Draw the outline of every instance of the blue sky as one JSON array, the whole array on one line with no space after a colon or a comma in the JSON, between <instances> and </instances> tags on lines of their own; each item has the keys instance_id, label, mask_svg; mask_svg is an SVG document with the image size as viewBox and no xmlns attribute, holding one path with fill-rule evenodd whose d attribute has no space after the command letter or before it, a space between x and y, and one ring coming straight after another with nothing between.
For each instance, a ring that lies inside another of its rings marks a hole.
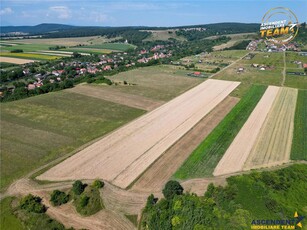
<instances>
[{"instance_id":1,"label":"blue sky","mask_svg":"<svg viewBox=\"0 0 307 230\"><path fill-rule=\"evenodd\" d=\"M123 0L119 1L103 0L1 0L0 16L1 18L1 25L34 25L42 23L58 23L74 25L91 26L173 26L203 24L219 22L255 22L260 23L263 16L270 8L282 6L290 8L297 16L300 22L307 21L306 13L307 11L307 0L193 0L189 1L175 0L170 1L168 0Z\"/></svg>"}]
</instances>

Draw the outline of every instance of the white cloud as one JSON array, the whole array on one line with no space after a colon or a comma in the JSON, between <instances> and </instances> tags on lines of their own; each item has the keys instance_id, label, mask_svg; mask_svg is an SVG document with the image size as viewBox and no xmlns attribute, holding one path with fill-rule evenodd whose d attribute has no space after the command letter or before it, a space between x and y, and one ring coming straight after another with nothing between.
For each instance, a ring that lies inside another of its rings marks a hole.
<instances>
[{"instance_id":1,"label":"white cloud","mask_svg":"<svg viewBox=\"0 0 307 230\"><path fill-rule=\"evenodd\" d=\"M156 4L151 3L133 2L116 2L118 3L113 3L108 5L108 8L112 10L156 10L160 9L160 6Z\"/></svg>"},{"instance_id":2,"label":"white cloud","mask_svg":"<svg viewBox=\"0 0 307 230\"><path fill-rule=\"evenodd\" d=\"M67 19L71 17L71 12L69 8L65 6L52 6L54 7L50 7L49 10L54 13L56 13L58 19ZM48 17L51 14L47 14Z\"/></svg>"},{"instance_id":3,"label":"white cloud","mask_svg":"<svg viewBox=\"0 0 307 230\"><path fill-rule=\"evenodd\" d=\"M13 13L13 10L10 8L8 7L0 10L0 15L8 15Z\"/></svg>"}]
</instances>

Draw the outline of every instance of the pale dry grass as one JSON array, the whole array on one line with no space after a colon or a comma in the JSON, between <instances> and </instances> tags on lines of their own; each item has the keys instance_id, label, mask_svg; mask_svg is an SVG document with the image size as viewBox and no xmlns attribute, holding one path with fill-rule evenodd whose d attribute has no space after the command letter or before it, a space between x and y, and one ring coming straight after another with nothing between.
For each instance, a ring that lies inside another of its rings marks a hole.
<instances>
[{"instance_id":1,"label":"pale dry grass","mask_svg":"<svg viewBox=\"0 0 307 230\"><path fill-rule=\"evenodd\" d=\"M262 126L279 91L279 87L273 86L269 86L265 93L238 134L218 164L213 173L214 176L229 174L240 171L243 169L244 164L247 159L252 148L256 140Z\"/></svg>"},{"instance_id":2,"label":"pale dry grass","mask_svg":"<svg viewBox=\"0 0 307 230\"><path fill-rule=\"evenodd\" d=\"M104 37L98 36L92 36L88 37L82 37L62 38L53 38L45 39L47 38L41 39L26 39L10 40L10 42L22 43L27 44L46 44L51 45L70 46L75 46L80 44L83 45L92 45L99 44L107 42L109 42L115 39L109 39Z\"/></svg>"},{"instance_id":3,"label":"pale dry grass","mask_svg":"<svg viewBox=\"0 0 307 230\"><path fill-rule=\"evenodd\" d=\"M150 167L145 171L142 175L133 185L132 190L139 191L147 191L152 193L154 192L161 191L163 187L176 171L184 162L198 145L206 138L231 110L235 106L240 99L232 97L228 97L220 103L207 115L187 133L170 148Z\"/></svg>"},{"instance_id":4,"label":"pale dry grass","mask_svg":"<svg viewBox=\"0 0 307 230\"><path fill-rule=\"evenodd\" d=\"M260 132L256 142L244 166L245 170L256 168L266 167L270 166L277 165L288 162L290 159L290 155L292 142L294 122L294 117L298 92L297 89L286 88L282 88L279 92L277 97Z\"/></svg>"},{"instance_id":5,"label":"pale dry grass","mask_svg":"<svg viewBox=\"0 0 307 230\"><path fill-rule=\"evenodd\" d=\"M89 179L101 178L111 182L117 186L124 188L128 186L158 158L171 146L187 132L217 105L229 95L240 83L234 82L215 80L210 79L158 108L112 133L59 164L38 177L38 179L45 180L52 180Z\"/></svg>"},{"instance_id":6,"label":"pale dry grass","mask_svg":"<svg viewBox=\"0 0 307 230\"><path fill-rule=\"evenodd\" d=\"M26 59L14 58L8 57L4 57L0 56L0 62L3 62L17 64L24 64L36 62L34 60Z\"/></svg>"}]
</instances>

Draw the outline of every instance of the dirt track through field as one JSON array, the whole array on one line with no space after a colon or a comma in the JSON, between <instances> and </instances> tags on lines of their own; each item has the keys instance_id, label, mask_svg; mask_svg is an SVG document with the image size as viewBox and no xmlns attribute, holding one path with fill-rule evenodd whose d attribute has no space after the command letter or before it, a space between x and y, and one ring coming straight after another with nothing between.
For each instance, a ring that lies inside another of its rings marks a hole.
<instances>
[{"instance_id":1,"label":"dirt track through field","mask_svg":"<svg viewBox=\"0 0 307 230\"><path fill-rule=\"evenodd\" d=\"M182 164L192 152L209 134L235 105L240 99L232 97L228 97L218 105L206 116L185 135L161 156L134 184L131 190L140 191L156 192L161 191L163 186Z\"/></svg>"},{"instance_id":2,"label":"dirt track through field","mask_svg":"<svg viewBox=\"0 0 307 230\"><path fill-rule=\"evenodd\" d=\"M214 176L217 176L242 171L243 167L256 140L262 126L271 108L280 88L275 86L269 86L261 99L236 137L218 164L213 173Z\"/></svg>"},{"instance_id":3,"label":"dirt track through field","mask_svg":"<svg viewBox=\"0 0 307 230\"><path fill-rule=\"evenodd\" d=\"M151 99L144 97L136 95L129 94L117 91L110 87L99 87L84 85L79 85L75 87L67 90L70 92L76 93L101 99L128 106L149 111L150 111L160 106L166 102Z\"/></svg>"},{"instance_id":4,"label":"dirt track through field","mask_svg":"<svg viewBox=\"0 0 307 230\"><path fill-rule=\"evenodd\" d=\"M293 135L294 119L298 90L289 88L282 88L279 92L277 97L260 132L256 142L245 164L244 169L246 170L277 165L288 162L290 159L290 155Z\"/></svg>"},{"instance_id":5,"label":"dirt track through field","mask_svg":"<svg viewBox=\"0 0 307 230\"><path fill-rule=\"evenodd\" d=\"M91 179L100 178L109 181L122 188L126 188L157 159L170 147L231 93L240 83L227 81L215 80L210 79L174 99L151 112L146 114L130 123L106 136L100 140L52 168L38 177L38 179L55 181L62 180L85 179Z\"/></svg>"},{"instance_id":6,"label":"dirt track through field","mask_svg":"<svg viewBox=\"0 0 307 230\"><path fill-rule=\"evenodd\" d=\"M34 60L26 59L15 58L7 57L0 57L0 62L12 63L17 64L23 64L35 62Z\"/></svg>"}]
</instances>

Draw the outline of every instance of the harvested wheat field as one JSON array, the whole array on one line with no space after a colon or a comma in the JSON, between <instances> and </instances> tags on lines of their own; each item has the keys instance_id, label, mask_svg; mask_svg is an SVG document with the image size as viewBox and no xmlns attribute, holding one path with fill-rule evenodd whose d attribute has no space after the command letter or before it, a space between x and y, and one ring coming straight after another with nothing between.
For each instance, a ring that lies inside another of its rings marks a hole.
<instances>
[{"instance_id":1,"label":"harvested wheat field","mask_svg":"<svg viewBox=\"0 0 307 230\"><path fill-rule=\"evenodd\" d=\"M265 93L238 134L218 164L213 173L214 177L215 176L234 173L242 170L245 162L246 161L253 146L269 112L278 93L280 87L273 86L269 86Z\"/></svg>"},{"instance_id":2,"label":"harvested wheat field","mask_svg":"<svg viewBox=\"0 0 307 230\"><path fill-rule=\"evenodd\" d=\"M17 64L25 64L34 62L34 60L26 59L15 58L7 57L0 57L0 62L3 62Z\"/></svg>"},{"instance_id":3,"label":"harvested wheat field","mask_svg":"<svg viewBox=\"0 0 307 230\"><path fill-rule=\"evenodd\" d=\"M170 147L231 93L240 83L210 79L183 94L158 108L148 113L108 135L39 176L38 179L55 181L62 180L85 179L91 179L100 178L108 181L120 187L125 188L128 186Z\"/></svg>"},{"instance_id":4,"label":"harvested wheat field","mask_svg":"<svg viewBox=\"0 0 307 230\"><path fill-rule=\"evenodd\" d=\"M232 97L227 97L187 133L163 154L152 166L148 168L136 182L132 185L132 190L139 191L156 192L161 191L166 183L176 171L183 163L193 151L211 132L223 119L231 110L235 106L240 99Z\"/></svg>"},{"instance_id":5,"label":"harvested wheat field","mask_svg":"<svg viewBox=\"0 0 307 230\"><path fill-rule=\"evenodd\" d=\"M135 95L122 92L114 90L114 88L108 87L103 88L99 87L92 86L86 85L79 85L73 88L67 89L67 91L80 94L97 98L116 103L125 105L131 107L140 109L148 111L150 111L160 106L165 102L148 98L139 95Z\"/></svg>"},{"instance_id":6,"label":"harvested wheat field","mask_svg":"<svg viewBox=\"0 0 307 230\"><path fill-rule=\"evenodd\" d=\"M280 89L277 97L272 107L260 132L253 148L244 166L244 170L256 168L272 166L288 162L290 158L291 147L292 143L295 110L298 91L297 89L285 88Z\"/></svg>"}]
</instances>

